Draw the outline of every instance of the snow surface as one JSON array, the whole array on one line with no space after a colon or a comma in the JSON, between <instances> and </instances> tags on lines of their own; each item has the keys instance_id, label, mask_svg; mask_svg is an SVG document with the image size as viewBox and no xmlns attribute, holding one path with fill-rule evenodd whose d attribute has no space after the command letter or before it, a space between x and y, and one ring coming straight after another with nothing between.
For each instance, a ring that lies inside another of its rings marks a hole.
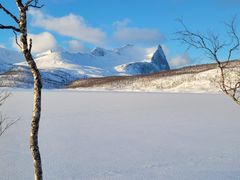
<instances>
[{"instance_id":1,"label":"snow surface","mask_svg":"<svg viewBox=\"0 0 240 180\"><path fill-rule=\"evenodd\" d=\"M222 94L175 94L153 93L127 93L105 92L57 91L45 91L43 93L43 104L40 134L40 145L42 156L45 180L52 180L56 179L69 180L157 180L161 179L174 180L199 180L240 179L240 145L239 136L240 122L239 118L240 114L239 107ZM32 95L31 91L13 91L11 96L1 110L11 118L21 117L21 120L10 129L0 139L0 168L1 180L28 180L33 179L32 170L32 163L28 146L28 140L32 107Z\"/></svg>"}]
</instances>

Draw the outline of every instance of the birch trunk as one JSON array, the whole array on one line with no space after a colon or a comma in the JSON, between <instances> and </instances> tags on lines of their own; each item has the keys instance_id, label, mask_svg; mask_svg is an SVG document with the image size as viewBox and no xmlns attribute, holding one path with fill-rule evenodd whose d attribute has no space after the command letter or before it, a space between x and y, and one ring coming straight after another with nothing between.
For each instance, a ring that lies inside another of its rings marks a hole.
<instances>
[{"instance_id":1,"label":"birch trunk","mask_svg":"<svg viewBox=\"0 0 240 180\"><path fill-rule=\"evenodd\" d=\"M31 51L32 42L28 43L27 34L27 15L26 11L27 11L26 7L23 5L21 0L16 0L20 15L19 23L20 33L20 39L22 51L30 69L33 76L34 82L34 95L33 108L32 119L30 137L30 148L32 155L33 162L34 168L34 179L37 180L41 180L43 179L42 172L41 157L39 148L38 143L38 137L39 127L41 112L41 92L42 86L41 77L40 73L32 56Z\"/></svg>"}]
</instances>

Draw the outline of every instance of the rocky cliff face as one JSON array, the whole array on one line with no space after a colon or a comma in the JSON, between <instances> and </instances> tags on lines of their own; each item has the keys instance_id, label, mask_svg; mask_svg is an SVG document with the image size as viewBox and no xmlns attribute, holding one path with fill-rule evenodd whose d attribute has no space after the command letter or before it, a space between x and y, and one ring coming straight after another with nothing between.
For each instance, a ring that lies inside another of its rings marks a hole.
<instances>
[{"instance_id":1,"label":"rocky cliff face","mask_svg":"<svg viewBox=\"0 0 240 180\"><path fill-rule=\"evenodd\" d=\"M128 74L134 75L145 74L149 74L158 72L166 70L170 70L170 67L167 60L162 48L160 44L151 59L151 62L138 62L126 64L122 65L117 67L118 70L124 72Z\"/></svg>"},{"instance_id":2,"label":"rocky cliff face","mask_svg":"<svg viewBox=\"0 0 240 180\"><path fill-rule=\"evenodd\" d=\"M151 64L152 62L155 66L156 64L156 66L159 71L164 70L170 70L170 67L167 60L162 48L160 44L158 47L158 48L154 54L151 60Z\"/></svg>"}]
</instances>

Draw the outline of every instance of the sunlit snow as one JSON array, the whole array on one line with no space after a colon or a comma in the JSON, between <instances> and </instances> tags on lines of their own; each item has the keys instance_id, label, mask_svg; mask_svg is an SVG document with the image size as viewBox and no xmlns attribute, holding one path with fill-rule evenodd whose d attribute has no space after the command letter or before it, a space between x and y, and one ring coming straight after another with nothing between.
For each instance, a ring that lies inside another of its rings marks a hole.
<instances>
[{"instance_id":1,"label":"sunlit snow","mask_svg":"<svg viewBox=\"0 0 240 180\"><path fill-rule=\"evenodd\" d=\"M239 139L240 115L239 107L222 94L186 94L142 93L94 92L68 91L51 91L43 91L43 105L40 132L40 147L42 155L44 175L44 179L83 180L148 180L165 179L177 180L181 179L188 180L199 180L240 179L240 143ZM32 91L13 91L11 96L1 110L11 118L21 118L21 120L10 129L0 139L0 168L1 180L9 180L13 179L24 180L33 179L32 164L30 153L28 147L28 139L30 126L32 106Z\"/></svg>"}]
</instances>

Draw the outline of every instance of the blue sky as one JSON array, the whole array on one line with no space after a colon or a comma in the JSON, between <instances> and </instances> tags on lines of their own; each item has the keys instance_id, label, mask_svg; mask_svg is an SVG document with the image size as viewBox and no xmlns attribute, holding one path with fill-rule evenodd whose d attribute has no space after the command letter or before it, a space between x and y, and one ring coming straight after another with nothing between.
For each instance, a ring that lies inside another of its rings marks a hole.
<instances>
[{"instance_id":1,"label":"blue sky","mask_svg":"<svg viewBox=\"0 0 240 180\"><path fill-rule=\"evenodd\" d=\"M45 6L40 10L32 10L29 15L29 31L35 42L35 52L46 50L43 48L53 48L57 46L76 51L87 51L96 46L101 46L107 48L113 48L122 46L125 44L135 44L139 46L150 48L159 44L163 45L168 57L174 60L179 61L180 65L186 63L192 63L207 62L200 52L193 50L186 51L187 48L179 42L174 40L175 36L174 33L182 28L176 20L178 18L182 18L191 30L204 32L210 29L221 35L224 40L226 37L224 23L230 21L234 15L239 15L240 0L204 0L200 1L196 0L86 0L40 0ZM1 30L0 45L9 48L13 48L13 33ZM14 2L7 4L2 1L0 2L17 14ZM3 24L12 24L4 14L1 14L0 21Z\"/></svg>"}]
</instances>

